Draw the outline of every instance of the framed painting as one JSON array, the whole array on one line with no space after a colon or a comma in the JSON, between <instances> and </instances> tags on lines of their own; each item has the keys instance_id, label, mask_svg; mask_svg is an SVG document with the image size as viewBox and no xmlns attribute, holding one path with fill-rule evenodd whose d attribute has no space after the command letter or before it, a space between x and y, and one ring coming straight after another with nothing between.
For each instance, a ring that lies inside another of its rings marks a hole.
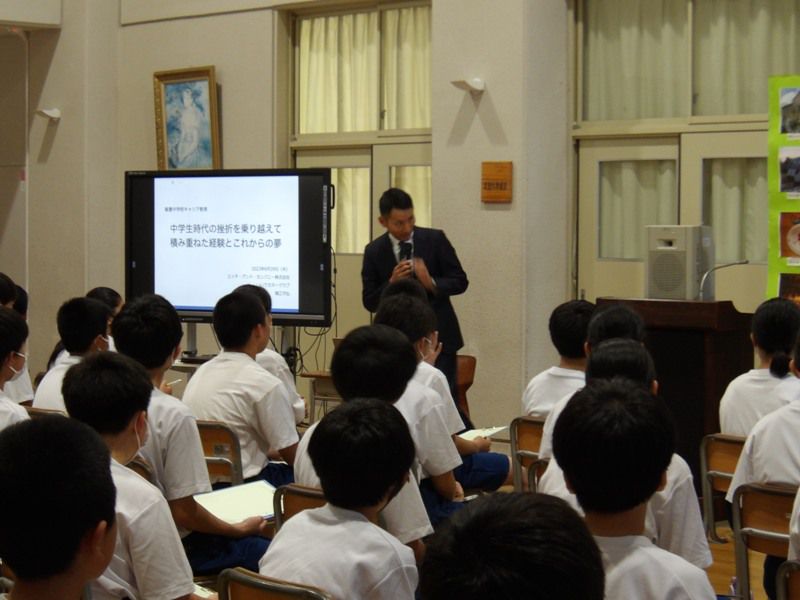
<instances>
[{"instance_id":1,"label":"framed painting","mask_svg":"<svg viewBox=\"0 0 800 600\"><path fill-rule=\"evenodd\" d=\"M156 72L154 76L155 117L158 165L158 170L221 168L217 92L214 65L194 68Z\"/></svg>"}]
</instances>

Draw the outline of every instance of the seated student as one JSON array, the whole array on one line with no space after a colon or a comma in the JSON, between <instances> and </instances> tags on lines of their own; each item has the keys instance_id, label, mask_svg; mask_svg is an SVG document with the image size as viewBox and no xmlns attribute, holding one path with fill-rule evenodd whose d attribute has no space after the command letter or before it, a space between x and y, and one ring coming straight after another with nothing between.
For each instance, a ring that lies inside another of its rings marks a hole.
<instances>
[{"instance_id":1,"label":"seated student","mask_svg":"<svg viewBox=\"0 0 800 600\"><path fill-rule=\"evenodd\" d=\"M109 469L109 452L102 440L92 429L77 421L59 416L47 416L7 428L0 435L0 490L0 513L6 516L0 531L0 554L17 579L9 596L10 600L73 599L81 598L86 585L103 573L113 555L116 539L115 514L115 489Z\"/></svg>"},{"instance_id":2,"label":"seated student","mask_svg":"<svg viewBox=\"0 0 800 600\"><path fill-rule=\"evenodd\" d=\"M406 483L415 453L414 445L404 419L390 403L376 399L357 399L349 401L326 415L320 422L309 442L308 451L328 502L324 507L304 511L289 519L277 534L260 563L259 573L268 576L318 587L330 593L334 598L352 600L413 599L418 577L413 551L375 524L379 513Z\"/></svg>"},{"instance_id":3,"label":"seated student","mask_svg":"<svg viewBox=\"0 0 800 600\"><path fill-rule=\"evenodd\" d=\"M559 354L559 365L551 367L532 378L525 389L522 400L522 414L545 419L555 403L564 397L573 393L583 387L585 379L584 374L586 362L585 344L589 322L595 309L594 304L584 300L571 300L556 307L551 314L549 321L549 331L551 340Z\"/></svg>"},{"instance_id":4,"label":"seated student","mask_svg":"<svg viewBox=\"0 0 800 600\"><path fill-rule=\"evenodd\" d=\"M356 398L375 398L394 404L405 390L416 368L416 354L405 336L396 329L382 325L358 327L347 334L334 352L331 363L331 374L334 386L345 403ZM399 540L412 548L419 563L424 555L424 544L422 539L433 532L416 480L413 476L381 512L381 519L386 529ZM314 423L305 433L298 445L294 466L296 482L302 485L319 488L320 482L308 453L308 444L318 423Z\"/></svg>"},{"instance_id":5,"label":"seated student","mask_svg":"<svg viewBox=\"0 0 800 600\"><path fill-rule=\"evenodd\" d=\"M111 312L109 308L99 301L83 297L67 300L59 309L57 316L57 326L60 337L68 354L66 358L47 372L37 388L34 396L33 407L38 408L64 411L65 407L61 389L63 379L68 369L79 362L88 354L109 349L108 329Z\"/></svg>"},{"instance_id":6,"label":"seated student","mask_svg":"<svg viewBox=\"0 0 800 600\"><path fill-rule=\"evenodd\" d=\"M576 393L561 414L555 428L553 441L555 456L562 467L569 489L575 493L585 513L586 522L602 552L606 576L606 600L683 598L715 600L716 596L704 571L680 557L654 545L644 534L648 500L666 485L667 469L674 453L674 425L665 404L639 386L621 378L608 381L590 381L584 389Z\"/></svg>"},{"instance_id":7,"label":"seated student","mask_svg":"<svg viewBox=\"0 0 800 600\"><path fill-rule=\"evenodd\" d=\"M34 392L27 362L21 375L12 381L8 381L2 390L11 400L20 404L30 404L34 396ZM27 321L28 301L28 293L20 286L15 284L16 292L16 298L12 307L23 319Z\"/></svg>"},{"instance_id":8,"label":"seated student","mask_svg":"<svg viewBox=\"0 0 800 600\"><path fill-rule=\"evenodd\" d=\"M28 337L28 326L24 319L12 309L0 305L0 430L13 424L29 418L26 409L12 400L6 395L5 390L9 383L21 377L24 372L27 358L24 353L26 341Z\"/></svg>"},{"instance_id":9,"label":"seated student","mask_svg":"<svg viewBox=\"0 0 800 600\"><path fill-rule=\"evenodd\" d=\"M691 471L685 460L677 454L673 454L667 470L665 487L654 494L648 503L645 525L645 534L658 546L682 557L689 562L703 569L711 565L712 557L704 529ZM656 395L658 388L653 363L648 351L637 341L618 338L604 341L596 346L588 359L586 375L588 383L622 377ZM540 481L538 491L560 497L580 511L577 499L568 489L559 462L553 458Z\"/></svg>"},{"instance_id":10,"label":"seated student","mask_svg":"<svg viewBox=\"0 0 800 600\"><path fill-rule=\"evenodd\" d=\"M112 323L112 331L117 341L118 351L136 360L146 368L153 386L148 412L150 434L141 451L142 455L153 468L157 485L164 495L181 536L192 569L195 574L217 573L225 568L239 566L255 571L259 560L268 547L268 540L258 536L266 531L266 523L259 515L233 525L219 519L195 502L194 494L212 491L194 414L183 402L160 390L165 374L180 353L180 341L183 334L180 320L174 307L160 295L143 295L126 304Z\"/></svg>"},{"instance_id":11,"label":"seated student","mask_svg":"<svg viewBox=\"0 0 800 600\"><path fill-rule=\"evenodd\" d=\"M793 396L800 393L800 382L789 373L790 355L800 327L800 308L792 301L781 298L774 298L761 303L752 318L751 340L758 357L759 367L737 377L729 384L720 402L719 411L721 433L746 437L755 424L765 415L787 404Z\"/></svg>"},{"instance_id":12,"label":"seated student","mask_svg":"<svg viewBox=\"0 0 800 600\"><path fill-rule=\"evenodd\" d=\"M294 412L286 390L279 380L256 363L255 356L266 348L269 339L270 327L264 307L258 299L249 293L233 292L218 300L213 313L213 327L223 351L216 357L199 367L185 388L183 400L198 418L225 422L234 430L240 441L245 480L264 479L276 487L294 481L292 467L298 440ZM288 464L270 462L267 455L273 447Z\"/></svg>"},{"instance_id":13,"label":"seated student","mask_svg":"<svg viewBox=\"0 0 800 600\"><path fill-rule=\"evenodd\" d=\"M8 308L13 308L17 293L15 283L8 275L0 272L0 306Z\"/></svg>"},{"instance_id":14,"label":"seated student","mask_svg":"<svg viewBox=\"0 0 800 600\"><path fill-rule=\"evenodd\" d=\"M420 575L420 590L422 600L477 600L523 598L531 600L604 600L604 570L598 547L582 519L563 500L542 494L511 493L486 495L475 500L445 523L430 540Z\"/></svg>"},{"instance_id":15,"label":"seated student","mask_svg":"<svg viewBox=\"0 0 800 600\"><path fill-rule=\"evenodd\" d=\"M285 387L291 401L295 416L296 423L300 423L306 417L306 407L304 399L297 393L294 376L285 359L281 354L268 347L254 357L256 362L280 380ZM271 311L272 307L272 302L268 291L264 287L249 284L237 287L234 291L254 294L261 302L266 312L270 329L272 325Z\"/></svg>"},{"instance_id":16,"label":"seated student","mask_svg":"<svg viewBox=\"0 0 800 600\"><path fill-rule=\"evenodd\" d=\"M195 597L192 573L166 501L160 491L124 465L134 458L146 440L148 431L147 410L152 390L152 383L143 367L130 358L111 352L100 352L87 357L68 371L63 382L64 400L70 416L89 425L101 435L111 453L111 473L117 490L116 511L118 533L114 555L108 568L91 586L92 599L97 600L112 598L182 599Z\"/></svg>"}]
</instances>

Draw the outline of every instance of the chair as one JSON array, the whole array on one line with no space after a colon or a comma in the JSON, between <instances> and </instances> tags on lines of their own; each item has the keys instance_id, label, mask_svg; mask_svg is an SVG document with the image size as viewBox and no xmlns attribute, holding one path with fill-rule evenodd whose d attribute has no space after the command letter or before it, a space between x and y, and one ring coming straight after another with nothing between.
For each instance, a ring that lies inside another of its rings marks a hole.
<instances>
[{"instance_id":1,"label":"chair","mask_svg":"<svg viewBox=\"0 0 800 600\"><path fill-rule=\"evenodd\" d=\"M25 406L26 411L31 419L44 416L54 415L67 416L63 411L52 409L35 408L31 406Z\"/></svg>"},{"instance_id":2,"label":"chair","mask_svg":"<svg viewBox=\"0 0 800 600\"><path fill-rule=\"evenodd\" d=\"M788 554L789 534L789 522L797 490L796 486L766 484L744 484L736 489L733 499L733 529L735 548L736 573L740 597L750 599L750 588L748 550L785 558Z\"/></svg>"},{"instance_id":3,"label":"chair","mask_svg":"<svg viewBox=\"0 0 800 600\"><path fill-rule=\"evenodd\" d=\"M125 465L138 474L150 483L155 485L155 478L153 470L150 464L145 459L138 455Z\"/></svg>"},{"instance_id":4,"label":"chair","mask_svg":"<svg viewBox=\"0 0 800 600\"><path fill-rule=\"evenodd\" d=\"M457 396L456 401L459 409L469 418L470 414L466 393L473 384L475 375L477 360L475 356L467 355L456 355L456 380Z\"/></svg>"},{"instance_id":5,"label":"chair","mask_svg":"<svg viewBox=\"0 0 800 600\"><path fill-rule=\"evenodd\" d=\"M522 416L514 419L510 424L511 453L514 487L515 491L523 491L523 468L528 469L539 460L539 450L543 433L544 419L526 416ZM531 482L530 474L528 480L529 487Z\"/></svg>"},{"instance_id":6,"label":"chair","mask_svg":"<svg viewBox=\"0 0 800 600\"><path fill-rule=\"evenodd\" d=\"M273 503L275 522L275 529L276 533L282 526L284 522L301 511L308 509L317 508L325 505L326 500L321 489L308 487L295 484L288 484L278 488L274 495Z\"/></svg>"},{"instance_id":7,"label":"chair","mask_svg":"<svg viewBox=\"0 0 800 600\"><path fill-rule=\"evenodd\" d=\"M550 461L545 458L539 458L527 467L527 491L537 493L538 484L545 472Z\"/></svg>"},{"instance_id":8,"label":"chair","mask_svg":"<svg viewBox=\"0 0 800 600\"><path fill-rule=\"evenodd\" d=\"M777 600L800 600L800 561L794 560L790 560L785 562L779 567L777 577Z\"/></svg>"},{"instance_id":9,"label":"chair","mask_svg":"<svg viewBox=\"0 0 800 600\"><path fill-rule=\"evenodd\" d=\"M714 498L715 492L725 494L728 490L740 455L746 438L718 433L706 435L702 440L700 453L701 473L701 482L703 501L703 515L706 533L709 539L718 543L724 543L728 540L719 537L716 530L716 520L714 512Z\"/></svg>"},{"instance_id":10,"label":"chair","mask_svg":"<svg viewBox=\"0 0 800 600\"><path fill-rule=\"evenodd\" d=\"M300 584L291 583L274 579L257 574L240 567L233 569L226 569L219 575L218 584L219 600L294 600L298 599L311 600L333 600L331 595L317 588Z\"/></svg>"},{"instance_id":11,"label":"chair","mask_svg":"<svg viewBox=\"0 0 800 600\"><path fill-rule=\"evenodd\" d=\"M229 426L222 422L198 420L197 424L211 483L224 482L229 482L233 485L240 485L243 481L243 470L240 443L236 434Z\"/></svg>"}]
</instances>

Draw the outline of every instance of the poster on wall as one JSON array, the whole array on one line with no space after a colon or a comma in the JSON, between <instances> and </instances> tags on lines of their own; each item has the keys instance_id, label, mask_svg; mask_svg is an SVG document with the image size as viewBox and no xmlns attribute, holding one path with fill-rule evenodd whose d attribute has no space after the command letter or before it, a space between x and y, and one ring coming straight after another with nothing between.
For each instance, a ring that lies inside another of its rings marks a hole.
<instances>
[{"instance_id":1,"label":"poster on wall","mask_svg":"<svg viewBox=\"0 0 800 600\"><path fill-rule=\"evenodd\" d=\"M800 303L800 76L783 76L769 78L769 139L768 162L769 217L769 267L767 297L779 295Z\"/></svg>"}]
</instances>

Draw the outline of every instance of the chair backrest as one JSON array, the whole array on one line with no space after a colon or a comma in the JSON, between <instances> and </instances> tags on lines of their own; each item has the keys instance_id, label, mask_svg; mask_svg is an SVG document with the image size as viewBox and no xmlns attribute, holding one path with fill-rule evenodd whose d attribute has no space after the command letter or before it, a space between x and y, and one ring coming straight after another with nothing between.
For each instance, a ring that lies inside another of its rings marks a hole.
<instances>
[{"instance_id":1,"label":"chair backrest","mask_svg":"<svg viewBox=\"0 0 800 600\"><path fill-rule=\"evenodd\" d=\"M274 579L257 574L240 567L233 569L225 569L220 575L218 581L218 591L220 600L333 600L332 596L318 588Z\"/></svg>"},{"instance_id":2,"label":"chair backrest","mask_svg":"<svg viewBox=\"0 0 800 600\"><path fill-rule=\"evenodd\" d=\"M742 437L718 433L706 435L702 440L700 453L701 475L701 482L703 501L703 516L707 535L714 541L723 542L716 532L716 518L714 512L714 492L726 493L729 487L746 438Z\"/></svg>"},{"instance_id":3,"label":"chair backrest","mask_svg":"<svg viewBox=\"0 0 800 600\"><path fill-rule=\"evenodd\" d=\"M224 482L230 482L233 486L243 483L243 470L240 443L236 434L229 426L222 422L198 420L197 424L211 483Z\"/></svg>"},{"instance_id":4,"label":"chair backrest","mask_svg":"<svg viewBox=\"0 0 800 600\"><path fill-rule=\"evenodd\" d=\"M151 466L142 456L136 455L131 461L127 463L127 467L135 472L152 484L156 484L153 468Z\"/></svg>"},{"instance_id":5,"label":"chair backrest","mask_svg":"<svg viewBox=\"0 0 800 600\"><path fill-rule=\"evenodd\" d=\"M28 413L29 417L33 419L38 417L52 415L56 415L67 416L65 412L55 409L51 409L35 408L31 406L25 406L25 408Z\"/></svg>"},{"instance_id":6,"label":"chair backrest","mask_svg":"<svg viewBox=\"0 0 800 600\"><path fill-rule=\"evenodd\" d=\"M510 430L512 466L515 491L523 491L524 485L523 468L527 469L539 459L539 450L543 433L544 419L527 416L516 417L511 423Z\"/></svg>"},{"instance_id":7,"label":"chair backrest","mask_svg":"<svg viewBox=\"0 0 800 600\"><path fill-rule=\"evenodd\" d=\"M783 563L778 569L776 585L778 600L800 600L800 561L794 560L790 560Z\"/></svg>"},{"instance_id":8,"label":"chair backrest","mask_svg":"<svg viewBox=\"0 0 800 600\"><path fill-rule=\"evenodd\" d=\"M275 491L273 502L275 521L275 531L277 532L282 526L284 522L301 511L308 509L317 508L325 505L326 500L321 489L308 487L295 484L281 486Z\"/></svg>"},{"instance_id":9,"label":"chair backrest","mask_svg":"<svg viewBox=\"0 0 800 600\"><path fill-rule=\"evenodd\" d=\"M456 355L456 386L458 394L457 403L462 412L469 416L469 408L466 393L473 384L476 370L476 366L477 360L475 356L469 355Z\"/></svg>"},{"instance_id":10,"label":"chair backrest","mask_svg":"<svg viewBox=\"0 0 800 600\"><path fill-rule=\"evenodd\" d=\"M740 591L744 598L749 598L750 591L748 550L784 558L788 555L789 535L789 524L794 501L797 491L797 486L765 484L746 484L738 487L735 491L733 499L733 530L735 545L737 579Z\"/></svg>"}]
</instances>

